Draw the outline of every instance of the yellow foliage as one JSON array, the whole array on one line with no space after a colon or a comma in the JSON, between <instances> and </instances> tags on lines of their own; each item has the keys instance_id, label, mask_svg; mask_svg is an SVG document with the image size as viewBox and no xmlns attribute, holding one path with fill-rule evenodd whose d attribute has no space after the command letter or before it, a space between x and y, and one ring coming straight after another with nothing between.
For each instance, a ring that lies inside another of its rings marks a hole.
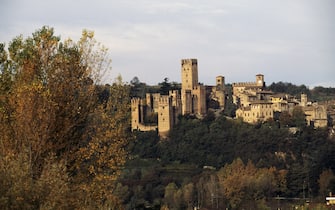
<instances>
[{"instance_id":1,"label":"yellow foliage","mask_svg":"<svg viewBox=\"0 0 335 210\"><path fill-rule=\"evenodd\" d=\"M84 30L81 39L76 43L69 39L62 43L58 37L54 36L52 28L44 27L25 40L20 36L10 44L8 62L12 63L8 68L14 69L11 82L10 91L0 91L0 151L1 171L6 179L2 180L4 186L8 186L15 192L13 197L17 202L36 203L46 209L53 208L58 205L62 194L66 195L67 190L73 193L66 201L71 210L76 207L87 209L109 207L113 206L113 201L119 205L119 200L112 195L116 178L125 162L127 153L124 148L129 139L126 129L129 125L129 104L127 88L121 83L111 86L110 93L110 99L104 104L99 103L97 91L101 75L106 71L110 70L110 61L107 55L107 49L95 41L93 32ZM34 209L34 206L22 206L26 209ZM125 100L113 100L121 96ZM56 189L48 188L47 183ZM18 186L27 190L18 190ZM44 192L42 186L47 188ZM118 111L113 111L116 106ZM14 168L7 170L9 166Z\"/></svg>"}]
</instances>

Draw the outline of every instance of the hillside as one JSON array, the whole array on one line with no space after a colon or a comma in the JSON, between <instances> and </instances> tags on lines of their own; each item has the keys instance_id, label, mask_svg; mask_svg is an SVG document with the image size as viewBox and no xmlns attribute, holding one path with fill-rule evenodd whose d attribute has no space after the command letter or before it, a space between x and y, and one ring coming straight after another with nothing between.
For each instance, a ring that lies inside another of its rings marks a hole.
<instances>
[{"instance_id":1,"label":"hillside","mask_svg":"<svg viewBox=\"0 0 335 210\"><path fill-rule=\"evenodd\" d=\"M136 207L143 205L152 206L161 205L166 202L167 188L173 186L173 193L176 195L185 191L186 186L192 186L194 195L190 198L194 203L198 199L197 194L201 193L200 183L216 182L221 187L220 174L231 164L235 165L237 160L241 160L247 168L252 167L254 171L272 170L277 184L272 189L265 192L263 187L260 191L260 198L267 200L269 206L271 205L270 198L278 196L293 198L308 198L322 196L325 189L319 186L320 174L325 173L330 169L334 174L335 166L335 138L330 136L328 129L314 129L306 126L294 133L290 132L288 128L281 128L278 123L272 122L256 125L250 125L237 120L230 120L222 115L215 119L206 118L201 120L190 117L184 117L178 125L171 131L169 140L161 141L155 132L136 133L137 139L130 147L133 159L129 161L121 180L123 188L127 188L129 192L125 198L124 203L129 206ZM332 174L331 183L328 179L327 189L335 189L335 178ZM227 203L233 202L224 192L219 190ZM253 197L253 190L249 190L243 194ZM188 203L181 199L179 208ZM208 207L212 204L203 201L202 205ZM137 189L142 189L141 194L137 194ZM137 203L130 203L134 198ZM242 201L237 205L245 205ZM262 205L256 202L252 205ZM280 179L282 184L278 187ZM134 180L131 184L128 180Z\"/></svg>"},{"instance_id":2,"label":"hillside","mask_svg":"<svg viewBox=\"0 0 335 210\"><path fill-rule=\"evenodd\" d=\"M278 82L276 83L272 83L271 85L267 86L267 89L272 91L275 93L285 93L289 94L293 96L299 97L301 93L303 93L307 94L309 99L313 101L322 101L335 100L335 88L318 86L311 89L304 85L295 85L291 83L287 82Z\"/></svg>"}]
</instances>

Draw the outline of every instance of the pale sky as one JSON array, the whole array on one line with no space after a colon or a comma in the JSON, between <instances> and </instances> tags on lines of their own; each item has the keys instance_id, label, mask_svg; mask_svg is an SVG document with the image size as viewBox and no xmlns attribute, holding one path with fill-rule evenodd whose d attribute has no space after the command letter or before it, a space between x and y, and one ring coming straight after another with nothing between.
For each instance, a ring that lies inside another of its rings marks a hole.
<instances>
[{"instance_id":1,"label":"pale sky","mask_svg":"<svg viewBox=\"0 0 335 210\"><path fill-rule=\"evenodd\" d=\"M70 1L66 0L1 0L0 13L0 42L8 43L13 38L21 34L25 37L29 36L35 31L45 25L53 27L56 35L60 35L62 39L71 38L78 41L83 29L95 31L95 38L109 49L109 53L112 60L112 71L104 80L110 84L119 73L124 81L129 82L135 75L143 82L150 84L157 84L167 77L171 81L181 82L180 60L186 58L198 58L199 82L209 85L215 84L215 77L219 75L225 76L226 83L254 81L257 73L265 74L265 84L269 85L273 82L290 82L297 85L305 84L309 87L320 85L327 87L335 87L335 0L329 0L97 0L93 1L83 0Z\"/></svg>"}]
</instances>

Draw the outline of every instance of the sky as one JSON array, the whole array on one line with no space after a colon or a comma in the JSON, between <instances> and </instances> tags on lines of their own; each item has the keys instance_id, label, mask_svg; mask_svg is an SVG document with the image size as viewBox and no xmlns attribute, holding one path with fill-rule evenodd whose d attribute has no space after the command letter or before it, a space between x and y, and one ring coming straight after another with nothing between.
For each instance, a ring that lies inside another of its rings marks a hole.
<instances>
[{"instance_id":1,"label":"sky","mask_svg":"<svg viewBox=\"0 0 335 210\"><path fill-rule=\"evenodd\" d=\"M83 29L95 31L95 39L109 49L109 55L112 60L112 70L105 75L104 81L109 84L120 74L125 82L129 82L136 76L142 82L149 84L157 84L167 78L171 81L181 82L181 59L194 58L198 59L199 82L209 85L215 85L215 77L221 75L225 77L226 83L241 82L254 82L256 74L263 74L267 85L273 82L288 82L298 85L304 84L311 88L316 86L335 87L335 0L329 0L167 0L78 0L74 1L64 0L2 0L0 8L0 42L8 43L15 37L21 34L26 38L43 26L53 27L56 35L60 35L62 39L70 38L74 40L79 40Z\"/></svg>"}]
</instances>

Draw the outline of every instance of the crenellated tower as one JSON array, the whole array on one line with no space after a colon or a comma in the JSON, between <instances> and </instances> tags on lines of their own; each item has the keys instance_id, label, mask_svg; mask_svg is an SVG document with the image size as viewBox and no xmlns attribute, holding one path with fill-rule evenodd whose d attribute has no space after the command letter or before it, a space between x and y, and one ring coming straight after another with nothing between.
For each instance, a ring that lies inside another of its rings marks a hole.
<instances>
[{"instance_id":1,"label":"crenellated tower","mask_svg":"<svg viewBox=\"0 0 335 210\"><path fill-rule=\"evenodd\" d=\"M141 108L142 100L139 98L132 98L131 101L131 120L132 130L135 130L139 128L139 126L143 121L143 117L141 113Z\"/></svg>"},{"instance_id":2,"label":"crenellated tower","mask_svg":"<svg viewBox=\"0 0 335 210\"><path fill-rule=\"evenodd\" d=\"M172 128L173 126L173 121L172 102L172 98L167 95L163 95L159 98L158 113L158 130L160 135L164 137L165 137Z\"/></svg>"},{"instance_id":3,"label":"crenellated tower","mask_svg":"<svg viewBox=\"0 0 335 210\"><path fill-rule=\"evenodd\" d=\"M191 90L196 86L198 85L198 66L197 59L182 59L181 62L181 72L182 86L182 90Z\"/></svg>"},{"instance_id":4,"label":"crenellated tower","mask_svg":"<svg viewBox=\"0 0 335 210\"><path fill-rule=\"evenodd\" d=\"M199 84L198 77L198 64L197 59L181 59L181 66L182 86L181 90L182 108L182 115L191 114L204 115L206 112L206 88L202 85Z\"/></svg>"}]
</instances>

